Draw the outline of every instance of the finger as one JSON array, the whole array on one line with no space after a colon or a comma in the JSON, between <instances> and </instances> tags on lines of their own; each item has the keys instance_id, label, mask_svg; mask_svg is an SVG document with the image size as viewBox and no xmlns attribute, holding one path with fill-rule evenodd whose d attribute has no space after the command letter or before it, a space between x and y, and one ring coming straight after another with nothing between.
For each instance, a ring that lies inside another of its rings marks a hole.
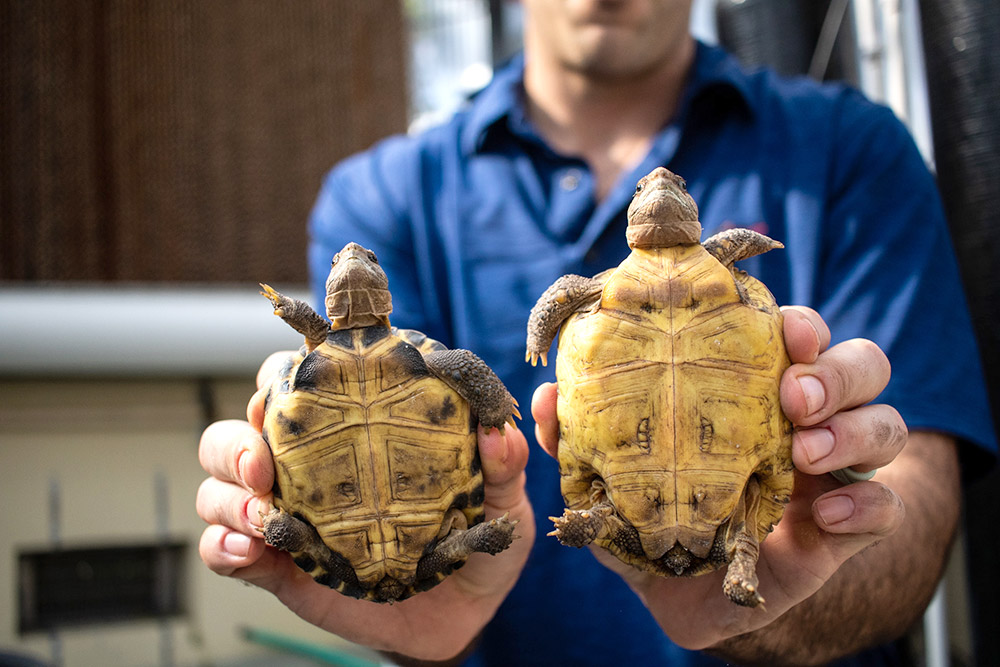
<instances>
[{"instance_id":1,"label":"finger","mask_svg":"<svg viewBox=\"0 0 1000 667\"><path fill-rule=\"evenodd\" d=\"M273 483L274 473L270 450L258 431L247 422L236 420L226 420L211 424L203 433L199 445L199 459L204 470L217 479L238 484L255 495L263 495L271 490Z\"/></svg>"},{"instance_id":2,"label":"finger","mask_svg":"<svg viewBox=\"0 0 1000 667\"><path fill-rule=\"evenodd\" d=\"M787 306L781 308L784 318L783 330L786 349L790 358L793 363L811 363L815 362L819 354L829 346L831 338L830 330L820 315L813 309L802 306Z\"/></svg>"},{"instance_id":3,"label":"finger","mask_svg":"<svg viewBox=\"0 0 1000 667\"><path fill-rule=\"evenodd\" d=\"M201 519L211 525L221 525L236 531L256 537L262 524L262 516L271 510L269 498L255 496L236 484L221 481L209 476L199 487L196 497L196 511Z\"/></svg>"},{"instance_id":4,"label":"finger","mask_svg":"<svg viewBox=\"0 0 1000 667\"><path fill-rule=\"evenodd\" d=\"M853 408L873 400L887 384L890 376L890 366L886 356L877 345L867 339L853 339L838 344L821 353L814 363L793 364L782 376L780 390L782 407L786 415L795 425L810 426L817 424L840 410Z\"/></svg>"},{"instance_id":5,"label":"finger","mask_svg":"<svg viewBox=\"0 0 1000 667\"><path fill-rule=\"evenodd\" d=\"M855 483L827 493L817 498L812 507L813 517L819 526L828 533L855 537L850 540L844 540L837 546L852 555L872 542L890 535L898 529L905 516L905 507L899 496L888 487L878 482L870 481Z\"/></svg>"},{"instance_id":6,"label":"finger","mask_svg":"<svg viewBox=\"0 0 1000 667\"><path fill-rule=\"evenodd\" d=\"M535 421L535 432L536 440L551 457L557 457L559 433L556 408L557 404L557 383L548 382L540 385L535 391L532 398L531 409L532 415Z\"/></svg>"},{"instance_id":7,"label":"finger","mask_svg":"<svg viewBox=\"0 0 1000 667\"><path fill-rule=\"evenodd\" d=\"M525 437L518 428L507 425L502 434L496 428L487 432L480 426L478 433L478 440L484 480L484 489L487 505L493 508L495 515L501 515L508 511L524 499L524 470L527 463L529 449Z\"/></svg>"},{"instance_id":8,"label":"finger","mask_svg":"<svg viewBox=\"0 0 1000 667\"><path fill-rule=\"evenodd\" d=\"M263 431L263 426L266 398L270 390L270 385L267 384L256 391L251 397L247 406L247 420L252 427L259 432Z\"/></svg>"},{"instance_id":9,"label":"finger","mask_svg":"<svg viewBox=\"0 0 1000 667\"><path fill-rule=\"evenodd\" d=\"M254 538L221 525L210 525L203 531L199 544L199 553L202 559L210 569L220 575L229 576L238 570L250 566L259 560L266 548L262 539Z\"/></svg>"},{"instance_id":10,"label":"finger","mask_svg":"<svg viewBox=\"0 0 1000 667\"><path fill-rule=\"evenodd\" d=\"M906 443L908 434L905 423L897 411L890 406L878 404L865 406L836 414L829 419L812 428L800 429L793 435L792 460L800 471L814 475L818 475L849 467L862 473L885 466L895 459Z\"/></svg>"}]
</instances>

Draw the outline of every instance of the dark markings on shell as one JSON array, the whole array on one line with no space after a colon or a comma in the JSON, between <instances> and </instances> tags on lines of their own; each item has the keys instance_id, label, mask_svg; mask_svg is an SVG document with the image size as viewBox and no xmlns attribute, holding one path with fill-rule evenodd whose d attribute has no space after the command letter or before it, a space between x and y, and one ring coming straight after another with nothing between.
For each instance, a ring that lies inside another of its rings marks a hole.
<instances>
[{"instance_id":1,"label":"dark markings on shell","mask_svg":"<svg viewBox=\"0 0 1000 667\"><path fill-rule=\"evenodd\" d=\"M304 426L296 420L290 418L285 414L280 411L276 415L275 420L280 429L280 431L296 437L301 435L305 430Z\"/></svg>"},{"instance_id":2,"label":"dark markings on shell","mask_svg":"<svg viewBox=\"0 0 1000 667\"><path fill-rule=\"evenodd\" d=\"M296 390L309 390L313 389L317 386L318 378L321 374L321 368L327 359L312 352L304 358L296 371L294 382Z\"/></svg>"},{"instance_id":3,"label":"dark markings on shell","mask_svg":"<svg viewBox=\"0 0 1000 667\"><path fill-rule=\"evenodd\" d=\"M326 343L339 347L347 349L353 349L352 329L336 329L338 330L333 330L327 335Z\"/></svg>"},{"instance_id":4,"label":"dark markings on shell","mask_svg":"<svg viewBox=\"0 0 1000 667\"><path fill-rule=\"evenodd\" d=\"M437 408L432 408L427 411L426 417L432 424L437 425L448 421L457 411L457 406L450 395L446 395L442 404Z\"/></svg>"},{"instance_id":5,"label":"dark markings on shell","mask_svg":"<svg viewBox=\"0 0 1000 667\"><path fill-rule=\"evenodd\" d=\"M390 334L390 330L386 327L381 325L377 325L373 326L363 328L362 342L365 347L369 347L380 340L386 337Z\"/></svg>"},{"instance_id":6,"label":"dark markings on shell","mask_svg":"<svg viewBox=\"0 0 1000 667\"><path fill-rule=\"evenodd\" d=\"M401 373L417 378L429 375L430 373L421 353L414 347L401 339L396 346L390 351L386 353L386 358L387 362L391 357L392 363L396 364Z\"/></svg>"},{"instance_id":7,"label":"dark markings on shell","mask_svg":"<svg viewBox=\"0 0 1000 667\"><path fill-rule=\"evenodd\" d=\"M481 483L471 492L469 496L469 500L472 505L477 507L483 505L485 497L484 491L484 487Z\"/></svg>"},{"instance_id":8,"label":"dark markings on shell","mask_svg":"<svg viewBox=\"0 0 1000 667\"><path fill-rule=\"evenodd\" d=\"M467 493L463 492L455 496L452 506L458 509L465 509L469 504L469 497Z\"/></svg>"},{"instance_id":9,"label":"dark markings on shell","mask_svg":"<svg viewBox=\"0 0 1000 667\"><path fill-rule=\"evenodd\" d=\"M480 457L477 451L472 460L470 467L470 475L473 476L478 475L481 471L482 466Z\"/></svg>"}]
</instances>

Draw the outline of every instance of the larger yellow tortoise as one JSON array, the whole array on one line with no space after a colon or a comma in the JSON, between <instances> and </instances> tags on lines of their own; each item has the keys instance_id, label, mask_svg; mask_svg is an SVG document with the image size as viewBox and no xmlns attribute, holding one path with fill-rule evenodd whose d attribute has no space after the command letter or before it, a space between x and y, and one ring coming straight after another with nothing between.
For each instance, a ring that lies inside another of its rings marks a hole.
<instances>
[{"instance_id":1,"label":"larger yellow tortoise","mask_svg":"<svg viewBox=\"0 0 1000 667\"><path fill-rule=\"evenodd\" d=\"M757 589L756 565L760 543L778 521L792 492L791 426L779 405L779 381L789 362L783 342L781 314L765 285L733 266L733 262L782 245L748 229L731 229L701 243L697 208L680 177L659 167L640 181L628 212L627 239L632 252L618 267L589 278L573 275L562 276L540 297L529 318L527 358L544 361L557 331L559 335L556 368L558 386L559 458L562 494L567 507L553 532L563 544L580 547L594 542L632 566L664 576L701 574L729 564L723 591L734 603L754 607L764 601Z\"/></svg>"}]
</instances>

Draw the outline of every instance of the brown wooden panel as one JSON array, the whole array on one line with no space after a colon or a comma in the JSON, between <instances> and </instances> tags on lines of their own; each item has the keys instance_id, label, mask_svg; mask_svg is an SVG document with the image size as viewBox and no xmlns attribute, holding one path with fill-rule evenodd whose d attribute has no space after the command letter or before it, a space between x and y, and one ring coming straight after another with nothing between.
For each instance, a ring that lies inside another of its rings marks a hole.
<instances>
[{"instance_id":1,"label":"brown wooden panel","mask_svg":"<svg viewBox=\"0 0 1000 667\"><path fill-rule=\"evenodd\" d=\"M9 280L158 281L305 281L305 222L324 173L339 159L406 127L404 23L399 1L304 0L205 2L198 0L52 0L24 2L0 1L0 61L2 116L0 127L0 278Z\"/></svg>"}]
</instances>

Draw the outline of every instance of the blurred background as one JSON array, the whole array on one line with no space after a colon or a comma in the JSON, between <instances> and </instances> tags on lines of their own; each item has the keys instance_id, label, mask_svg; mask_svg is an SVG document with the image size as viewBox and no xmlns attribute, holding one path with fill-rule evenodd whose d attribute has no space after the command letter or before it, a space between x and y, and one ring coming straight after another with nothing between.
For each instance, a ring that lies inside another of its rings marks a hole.
<instances>
[{"instance_id":1,"label":"blurred background","mask_svg":"<svg viewBox=\"0 0 1000 667\"><path fill-rule=\"evenodd\" d=\"M257 293L257 281L305 296L305 222L325 172L338 160L392 133L418 130L443 119L490 79L492 70L520 48L520 6L511 0L230 0L0 0L0 503L0 665L366 665L377 659L298 620L271 596L210 573L196 554L202 525L194 511L195 492L204 476L196 457L201 429L219 418L242 418L257 368L266 354L301 342ZM696 0L692 29L703 40L722 43L750 66L767 65L787 74L846 81L892 107L910 127L929 164L937 169L994 396L994 414L1000 415L1000 304L996 213L1000 208L1000 50L1000 9L993 0ZM995 566L999 476L994 473L971 487L965 522L943 589L910 639L917 664L1000 664L1000 584Z\"/></svg>"}]
</instances>

